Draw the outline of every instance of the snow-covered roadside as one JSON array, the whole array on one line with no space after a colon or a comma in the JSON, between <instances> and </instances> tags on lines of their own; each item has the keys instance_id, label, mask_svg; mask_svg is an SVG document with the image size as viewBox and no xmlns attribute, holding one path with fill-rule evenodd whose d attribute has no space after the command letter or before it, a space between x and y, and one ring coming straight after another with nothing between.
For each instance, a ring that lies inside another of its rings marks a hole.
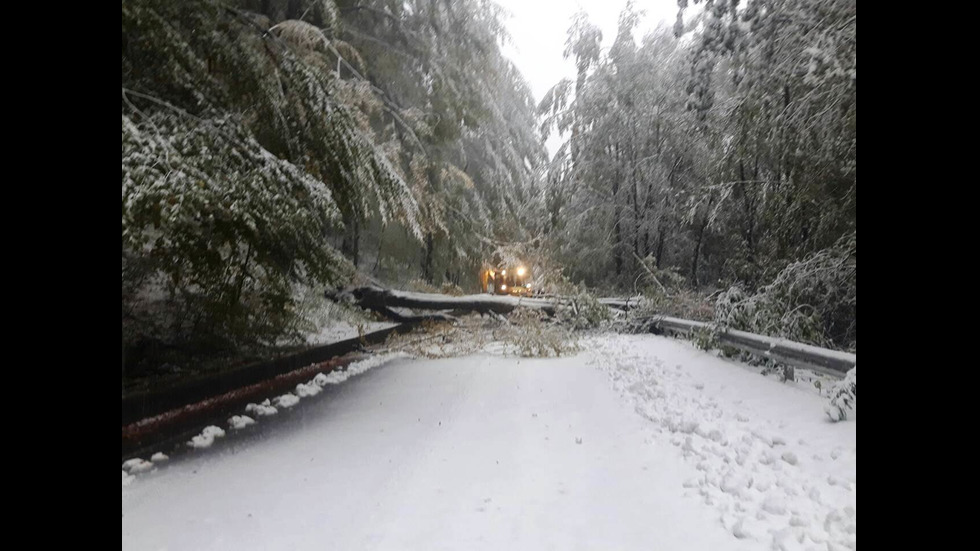
<instances>
[{"instance_id":1,"label":"snow-covered roadside","mask_svg":"<svg viewBox=\"0 0 980 551\"><path fill-rule=\"evenodd\" d=\"M606 335L583 342L591 357L590 362L610 376L616 389L629 399L638 414L648 420L655 439L672 443L700 474L678 483L717 511L717 520L737 538L760 543L771 549L856 549L856 421L831 423L824 412L826 400L812 383L785 384L759 375L756 370L700 350L686 342L649 335L626 336ZM825 389L833 381L821 380Z\"/></svg>"},{"instance_id":2,"label":"snow-covered roadside","mask_svg":"<svg viewBox=\"0 0 980 551\"><path fill-rule=\"evenodd\" d=\"M325 298L321 289L309 287L296 288L296 299L299 303L300 317L306 320L305 343L313 346L327 344L358 337L364 334L388 328L398 324L386 321L376 321L372 315L360 309L339 304ZM283 342L284 345L295 344L291 342Z\"/></svg>"},{"instance_id":3,"label":"snow-covered roadside","mask_svg":"<svg viewBox=\"0 0 980 551\"><path fill-rule=\"evenodd\" d=\"M381 330L396 326L398 323L388 322L384 322L366 321L360 324L356 324L345 320L329 320L318 330L307 335L306 340L308 345L322 345L358 337L363 334Z\"/></svg>"},{"instance_id":4,"label":"snow-covered roadside","mask_svg":"<svg viewBox=\"0 0 980 551\"><path fill-rule=\"evenodd\" d=\"M344 383L326 400L310 400L268 433L260 429L207 453L188 455L122 489L122 540L124 549L413 549L440 550L641 549L734 551L752 549L728 534L697 499L685 499L679 481L699 474L668 442L648 442L646 424L610 387L604 374L585 364L584 358L528 359L485 354L440 360L400 360Z\"/></svg>"},{"instance_id":5,"label":"snow-covered roadside","mask_svg":"<svg viewBox=\"0 0 980 551\"><path fill-rule=\"evenodd\" d=\"M856 422L830 423L812 379L791 385L759 375L757 370L696 349L687 342L648 335L603 335L583 340L584 354L554 359L521 359L495 352L438 360L403 360L339 387L329 400L306 399L330 383L339 383L386 360L378 356L331 375L320 374L291 393L250 407L248 413L285 407L301 397L304 405L268 432L259 427L208 452L187 454L158 470L153 463L133 459L123 469L123 548L458 549L600 549L731 550L776 549L831 550L856 548ZM252 417L235 416L228 426L248 425Z\"/></svg>"},{"instance_id":6,"label":"snow-covered roadside","mask_svg":"<svg viewBox=\"0 0 980 551\"><path fill-rule=\"evenodd\" d=\"M312 380L296 385L296 393L288 393L257 403L248 403L243 411L259 418L278 414L280 409L288 409L298 404L301 399L316 396L328 385L335 385L395 359L407 357L406 353L395 352L375 355L352 363L342 370L335 370L329 373L318 373ZM140 458L132 458L122 463L122 486L126 487L133 483L137 474L155 471L158 464L169 459L167 455L159 452L152 455L150 462ZM198 449L211 448L216 438L223 438L226 432L218 426L210 425L204 428L201 433L193 437L186 444L189 448ZM226 421L230 429L239 431L258 422L248 415L234 415Z\"/></svg>"}]
</instances>

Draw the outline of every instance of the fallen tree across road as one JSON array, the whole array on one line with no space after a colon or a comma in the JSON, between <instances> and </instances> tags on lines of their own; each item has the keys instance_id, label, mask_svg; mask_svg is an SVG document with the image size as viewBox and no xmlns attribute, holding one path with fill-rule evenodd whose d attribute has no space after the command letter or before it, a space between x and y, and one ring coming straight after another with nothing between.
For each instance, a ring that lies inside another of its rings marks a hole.
<instances>
[{"instance_id":1,"label":"fallen tree across road","mask_svg":"<svg viewBox=\"0 0 980 551\"><path fill-rule=\"evenodd\" d=\"M468 312L475 312L483 314L507 314L520 307L540 310L552 317L559 306L573 307L574 301L570 298L551 295L545 298L521 297L483 294L452 296L440 294L392 290L373 285L326 292L325 297L334 301L342 301L348 298L360 307L374 311L394 321L401 322L431 320L450 320L456 315ZM598 298L598 302L611 308L628 311L639 304L641 297L621 298ZM431 314L420 316L407 316L393 310L391 308L405 308L419 310L452 310L451 314Z\"/></svg>"},{"instance_id":2,"label":"fallen tree across road","mask_svg":"<svg viewBox=\"0 0 980 551\"><path fill-rule=\"evenodd\" d=\"M373 286L364 286L351 289L324 293L327 298L338 302L350 297L357 306L374 311L390 319L397 321L413 321L427 319L447 320L453 317L446 314L431 314L423 316L406 316L395 311L391 308L404 308L424 310L451 310L457 312L475 312L483 314L507 314L520 307L538 309L550 316L554 314L559 303L555 300L521 297L490 295L451 296L439 294L399 291Z\"/></svg>"}]
</instances>

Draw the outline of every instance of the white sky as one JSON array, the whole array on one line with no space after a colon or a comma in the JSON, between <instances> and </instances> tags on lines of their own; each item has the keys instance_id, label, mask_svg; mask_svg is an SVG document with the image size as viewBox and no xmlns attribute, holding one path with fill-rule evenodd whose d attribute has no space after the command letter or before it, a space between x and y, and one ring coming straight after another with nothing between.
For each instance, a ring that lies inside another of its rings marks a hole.
<instances>
[{"instance_id":1,"label":"white sky","mask_svg":"<svg viewBox=\"0 0 980 551\"><path fill-rule=\"evenodd\" d=\"M503 49L503 53L513 61L529 83L536 102L540 102L545 93L562 78L575 78L574 61L564 59L563 54L568 29L571 24L572 16L581 8L587 12L592 23L598 25L603 35L602 46L605 50L611 46L617 31L619 15L628 0L493 0L511 14L504 20L512 39ZM678 8L676 0L635 0L635 8L643 13L638 26L639 35L653 29L661 20L671 26L676 19ZM553 135L548 141L549 154L553 154L560 142Z\"/></svg>"}]
</instances>

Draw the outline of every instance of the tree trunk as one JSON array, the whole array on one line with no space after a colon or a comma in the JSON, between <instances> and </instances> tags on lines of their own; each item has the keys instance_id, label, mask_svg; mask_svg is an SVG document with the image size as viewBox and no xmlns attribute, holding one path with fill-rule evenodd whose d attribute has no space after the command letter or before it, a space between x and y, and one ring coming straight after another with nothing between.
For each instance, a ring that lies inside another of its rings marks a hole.
<instances>
[{"instance_id":1,"label":"tree trunk","mask_svg":"<svg viewBox=\"0 0 980 551\"><path fill-rule=\"evenodd\" d=\"M619 190L620 186L619 177L619 156L617 147L614 157L614 161L616 168L613 176L612 191L612 197L614 205L614 245L613 243L615 270L616 276L621 276L623 271L622 231L621 224L621 207L619 203Z\"/></svg>"},{"instance_id":2,"label":"tree trunk","mask_svg":"<svg viewBox=\"0 0 980 551\"><path fill-rule=\"evenodd\" d=\"M707 216L706 216L700 227L694 251L692 266L692 279L695 290L699 288L698 271L698 266L701 247L705 229L707 225Z\"/></svg>"},{"instance_id":3,"label":"tree trunk","mask_svg":"<svg viewBox=\"0 0 980 551\"><path fill-rule=\"evenodd\" d=\"M662 261L664 245L665 235L665 230L662 226L659 231L658 241L656 251L656 267L661 270L662 267Z\"/></svg>"},{"instance_id":4,"label":"tree trunk","mask_svg":"<svg viewBox=\"0 0 980 551\"><path fill-rule=\"evenodd\" d=\"M557 303L553 300L506 296L494 296L482 294L457 297L433 293L411 293L395 291L374 286L366 286L341 291L324 293L327 299L338 300L343 296L350 295L358 306L375 311L395 321L402 321L407 318L390 308L406 308L420 310L449 310L504 314L508 313L519 307L538 309L549 315L554 315Z\"/></svg>"},{"instance_id":5,"label":"tree trunk","mask_svg":"<svg viewBox=\"0 0 980 551\"><path fill-rule=\"evenodd\" d=\"M748 251L747 258L749 264L754 266L756 261L755 215L754 204L746 190L744 161L739 160L739 176L741 181L738 185L742 196L743 208L746 218L746 220L743 232L743 236L746 241Z\"/></svg>"},{"instance_id":6,"label":"tree trunk","mask_svg":"<svg viewBox=\"0 0 980 551\"><path fill-rule=\"evenodd\" d=\"M635 256L640 257L640 248L639 241L641 230L641 216L638 193L638 177L636 169L635 153L631 161L632 167L632 194L634 221L634 226L633 245Z\"/></svg>"},{"instance_id":7,"label":"tree trunk","mask_svg":"<svg viewBox=\"0 0 980 551\"><path fill-rule=\"evenodd\" d=\"M421 267L423 280L431 284L433 281L433 268L434 246L434 235L431 233L426 233L425 238L425 245L424 254Z\"/></svg>"},{"instance_id":8,"label":"tree trunk","mask_svg":"<svg viewBox=\"0 0 980 551\"><path fill-rule=\"evenodd\" d=\"M415 318L403 316L391 308L407 308L415 310L451 310L455 312L471 312L505 314L519 308L528 308L540 310L550 316L554 315L559 305L574 307L574 303L569 299L549 299L479 294L455 297L436 293L416 293L396 291L375 286L366 286L324 293L326 298L337 301L347 296L353 297L355 304L363 308L370 309L396 321L402 321ZM599 299L607 307L625 310L630 308L629 299ZM431 319L447 319L444 314L433 314Z\"/></svg>"},{"instance_id":9,"label":"tree trunk","mask_svg":"<svg viewBox=\"0 0 980 551\"><path fill-rule=\"evenodd\" d=\"M359 251L360 223L356 217L352 217L347 223L344 238L342 244L341 251L356 267L359 262Z\"/></svg>"},{"instance_id":10,"label":"tree trunk","mask_svg":"<svg viewBox=\"0 0 980 551\"><path fill-rule=\"evenodd\" d=\"M698 270L699 258L702 246L705 231L709 222L710 211L713 202L713 198L708 201L706 213L698 231L698 235L694 252L692 266L692 281L695 289L698 289L700 285L698 277Z\"/></svg>"},{"instance_id":11,"label":"tree trunk","mask_svg":"<svg viewBox=\"0 0 980 551\"><path fill-rule=\"evenodd\" d=\"M382 226L379 238L375 264L372 270L373 275L377 275L380 263L382 250L383 240L385 235L385 231L386 227Z\"/></svg>"}]
</instances>

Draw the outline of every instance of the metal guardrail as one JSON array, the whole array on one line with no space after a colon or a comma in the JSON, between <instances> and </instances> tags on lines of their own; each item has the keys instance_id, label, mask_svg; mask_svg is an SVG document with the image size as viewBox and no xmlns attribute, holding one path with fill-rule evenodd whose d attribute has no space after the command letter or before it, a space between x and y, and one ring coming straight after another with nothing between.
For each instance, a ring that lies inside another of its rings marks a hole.
<instances>
[{"instance_id":1,"label":"metal guardrail","mask_svg":"<svg viewBox=\"0 0 980 551\"><path fill-rule=\"evenodd\" d=\"M769 358L787 365L812 370L842 379L848 371L856 365L856 354L832 350L805 344L781 338L774 338L731 329L717 329L713 324L663 316L656 316L650 319L653 329L688 335L695 330L714 331L719 343L765 358Z\"/></svg>"},{"instance_id":2,"label":"metal guardrail","mask_svg":"<svg viewBox=\"0 0 980 551\"><path fill-rule=\"evenodd\" d=\"M238 411L249 401L258 401L258 396L287 390L298 383L308 380L321 370L329 371L344 366L359 358L355 353L365 345L382 343L391 334L404 333L417 326L417 322L408 322L353 338L315 347L280 358L178 382L148 391L126 394L122 398L122 450L123 460L167 443L174 444L188 439L208 420Z\"/></svg>"},{"instance_id":3,"label":"metal guardrail","mask_svg":"<svg viewBox=\"0 0 980 551\"><path fill-rule=\"evenodd\" d=\"M413 328L416 324L406 323L337 342L312 347L306 350L268 361L261 362L214 374L206 375L141 392L122 395L121 414L123 426L170 410L188 405L227 392L276 377L318 362L322 362L358 350L362 345L382 343L392 333L403 333Z\"/></svg>"}]
</instances>

